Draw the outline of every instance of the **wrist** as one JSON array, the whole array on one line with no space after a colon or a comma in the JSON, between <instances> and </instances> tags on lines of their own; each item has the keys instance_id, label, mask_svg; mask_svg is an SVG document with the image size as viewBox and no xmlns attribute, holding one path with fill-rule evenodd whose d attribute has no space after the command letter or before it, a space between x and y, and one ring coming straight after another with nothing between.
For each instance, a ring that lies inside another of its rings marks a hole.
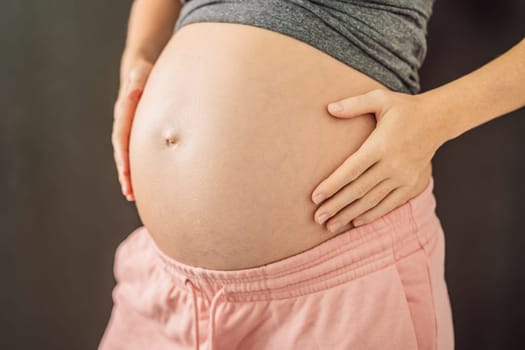
<instances>
[{"instance_id":1,"label":"wrist","mask_svg":"<svg viewBox=\"0 0 525 350\"><path fill-rule=\"evenodd\" d=\"M443 144L450 140L455 138L463 132L458 129L460 125L459 120L455 114L451 104L451 100L443 97L437 89L433 89L417 95L423 108L430 129L438 149Z\"/></svg>"}]
</instances>

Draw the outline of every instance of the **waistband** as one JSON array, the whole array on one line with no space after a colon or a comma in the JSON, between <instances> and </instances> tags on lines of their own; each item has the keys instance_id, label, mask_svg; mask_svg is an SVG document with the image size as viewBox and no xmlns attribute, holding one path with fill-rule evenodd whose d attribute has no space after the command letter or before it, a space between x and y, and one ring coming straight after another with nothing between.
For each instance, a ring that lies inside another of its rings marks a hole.
<instances>
[{"instance_id":1,"label":"waistband","mask_svg":"<svg viewBox=\"0 0 525 350\"><path fill-rule=\"evenodd\" d=\"M436 202L433 193L434 181L431 176L429 183L423 192L399 207L370 223L346 231L306 251L273 263L253 268L234 270L215 270L184 264L166 255L151 241L164 268L171 276L176 284L192 292L196 289L210 300L221 290L226 301L247 301L283 299L323 290L373 272L392 264L399 259L427 246L435 238L436 230L431 228L440 222L435 213Z\"/></svg>"}]
</instances>

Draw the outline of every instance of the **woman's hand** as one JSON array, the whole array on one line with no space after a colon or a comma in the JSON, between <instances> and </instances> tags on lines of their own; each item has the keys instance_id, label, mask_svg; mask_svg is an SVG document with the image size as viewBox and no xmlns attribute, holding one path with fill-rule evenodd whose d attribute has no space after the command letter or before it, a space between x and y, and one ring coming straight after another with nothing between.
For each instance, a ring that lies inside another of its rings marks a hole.
<instances>
[{"instance_id":1,"label":"woman's hand","mask_svg":"<svg viewBox=\"0 0 525 350\"><path fill-rule=\"evenodd\" d=\"M313 192L312 199L317 205L327 198L315 212L315 221L321 224L326 221L328 229L335 233L340 229L347 230L346 225L352 221L353 227L371 222L403 204L423 191L428 184L431 174L431 160L436 151L446 140L436 118L433 118L432 107L421 95L410 95L381 89L377 89L364 94L344 99L338 102L342 109L338 110L330 104L328 109L329 113L338 118L349 118L370 113L374 114L377 122L376 127L359 149L346 160L327 178L320 183ZM322 213L326 213L325 217L321 218Z\"/></svg>"},{"instance_id":2,"label":"woman's hand","mask_svg":"<svg viewBox=\"0 0 525 350\"><path fill-rule=\"evenodd\" d=\"M114 157L117 169L118 177L121 186L122 192L128 201L134 200L133 191L131 185L129 166L129 137L137 105L148 77L153 66L151 62L140 56L134 57L125 57L123 61L119 94L114 106L114 118L112 136L112 143L114 151Z\"/></svg>"}]
</instances>

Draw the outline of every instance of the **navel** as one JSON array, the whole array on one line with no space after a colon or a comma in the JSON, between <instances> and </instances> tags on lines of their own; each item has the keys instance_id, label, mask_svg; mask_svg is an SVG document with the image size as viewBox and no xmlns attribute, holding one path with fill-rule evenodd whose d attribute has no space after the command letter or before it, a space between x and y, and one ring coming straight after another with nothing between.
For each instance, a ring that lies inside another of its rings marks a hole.
<instances>
[{"instance_id":1,"label":"navel","mask_svg":"<svg viewBox=\"0 0 525 350\"><path fill-rule=\"evenodd\" d=\"M177 145L180 141L179 139L179 135L172 129L168 129L163 132L163 139L165 146L169 147L173 147Z\"/></svg>"}]
</instances>

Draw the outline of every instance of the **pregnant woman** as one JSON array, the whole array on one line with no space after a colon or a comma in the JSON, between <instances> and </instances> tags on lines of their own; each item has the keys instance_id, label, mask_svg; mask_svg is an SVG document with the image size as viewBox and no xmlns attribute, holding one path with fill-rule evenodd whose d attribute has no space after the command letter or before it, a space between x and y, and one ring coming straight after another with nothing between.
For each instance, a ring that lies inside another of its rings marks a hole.
<instances>
[{"instance_id":1,"label":"pregnant woman","mask_svg":"<svg viewBox=\"0 0 525 350\"><path fill-rule=\"evenodd\" d=\"M444 275L444 234L435 212L430 160L440 145L472 127L525 104L518 80L524 77L522 44L472 75L420 95L418 72L426 53L426 26L432 11L432 0L319 1L297 0L188 0L135 0L131 13L127 41L121 68L121 88L115 108L113 144L124 195L135 201L143 226L136 228L116 250L114 307L99 349L453 349L452 319ZM496 102L486 81L501 76L496 83L508 93ZM474 108L479 120L460 119ZM478 90L458 98L470 83ZM513 74L504 71L509 62L515 62ZM326 108L332 102L340 102L341 110Z\"/></svg>"}]
</instances>

